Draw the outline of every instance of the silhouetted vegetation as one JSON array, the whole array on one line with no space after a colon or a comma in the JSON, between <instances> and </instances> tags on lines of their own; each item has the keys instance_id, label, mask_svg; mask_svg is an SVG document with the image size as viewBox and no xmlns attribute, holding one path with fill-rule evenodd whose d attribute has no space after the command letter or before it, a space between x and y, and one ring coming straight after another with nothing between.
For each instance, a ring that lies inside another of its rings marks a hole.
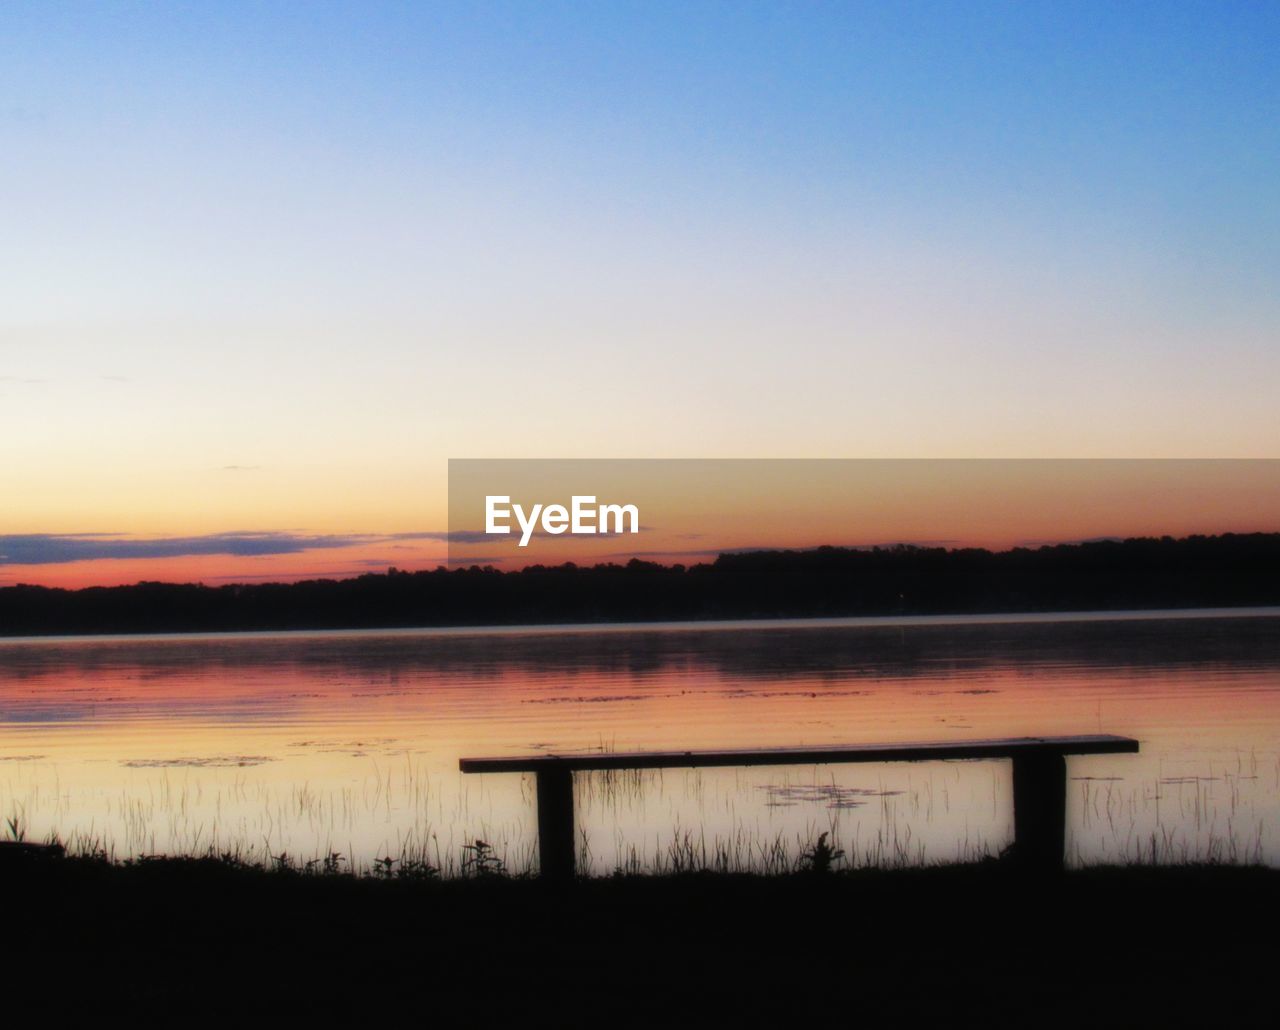
<instances>
[{"instance_id":1,"label":"silhouetted vegetation","mask_svg":"<svg viewBox=\"0 0 1280 1030\"><path fill-rule=\"evenodd\" d=\"M1143 867L1088 869L1048 878L1022 878L997 863L897 871L868 870L768 877L704 874L583 880L560 889L510 877L388 878L258 867L214 859L147 859L127 865L71 858L0 869L11 953L4 1010L16 1026L26 1018L62 1023L117 1012L165 1023L211 1020L299 1025L342 1017L373 1026L413 1011L479 1025L814 1026L854 1020L871 1025L1025 1025L1028 1021L1085 1026L1250 1025L1273 1019L1276 947L1269 920L1280 897L1280 872L1256 867Z\"/></svg>"},{"instance_id":2,"label":"silhouetted vegetation","mask_svg":"<svg viewBox=\"0 0 1280 1030\"><path fill-rule=\"evenodd\" d=\"M362 575L354 579L218 586L145 582L130 586L68 590L25 585L0 588L0 634L209 631L562 623L1036 611L1106 610L1272 605L1280 603L1280 533L1148 538L990 551L903 546L869 549L824 548L720 555L714 562L685 567L633 560L626 564L538 566L507 572L488 567Z\"/></svg>"}]
</instances>

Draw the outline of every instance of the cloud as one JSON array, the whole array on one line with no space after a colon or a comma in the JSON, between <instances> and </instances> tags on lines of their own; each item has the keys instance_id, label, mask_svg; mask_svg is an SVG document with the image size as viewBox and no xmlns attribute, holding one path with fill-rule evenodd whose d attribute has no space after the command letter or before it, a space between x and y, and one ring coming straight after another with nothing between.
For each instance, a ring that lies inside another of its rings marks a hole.
<instances>
[{"instance_id":1,"label":"cloud","mask_svg":"<svg viewBox=\"0 0 1280 1030\"><path fill-rule=\"evenodd\" d=\"M812 552L824 547L833 547L845 550L857 550L868 551L876 548L885 549L903 545L927 548L955 546L959 541L951 539L849 544L837 544L808 546L764 545L709 548L611 552L600 556L604 558L637 557L716 557L720 555L736 555L778 551L797 552Z\"/></svg>"},{"instance_id":2,"label":"cloud","mask_svg":"<svg viewBox=\"0 0 1280 1030\"><path fill-rule=\"evenodd\" d=\"M457 542L472 543L497 542L494 536L478 530L459 530L457 531L429 531L407 532L388 534L384 539L395 540L428 540L444 542Z\"/></svg>"},{"instance_id":3,"label":"cloud","mask_svg":"<svg viewBox=\"0 0 1280 1030\"><path fill-rule=\"evenodd\" d=\"M749 553L754 551L765 550L767 548L706 548L704 549L681 549L611 552L598 556L602 558L656 558L679 557L715 557L723 553Z\"/></svg>"},{"instance_id":4,"label":"cloud","mask_svg":"<svg viewBox=\"0 0 1280 1030\"><path fill-rule=\"evenodd\" d=\"M1033 548L1096 543L1118 543L1125 539L1121 536L1098 536L1094 537L1065 540L1045 539L1024 539L1016 541L1013 546L1018 547Z\"/></svg>"},{"instance_id":5,"label":"cloud","mask_svg":"<svg viewBox=\"0 0 1280 1030\"><path fill-rule=\"evenodd\" d=\"M518 526L512 525L510 533L490 533L480 530L431 531L390 534L386 539L407 540L424 539L454 543L486 544L495 546L511 544L519 539L522 533ZM553 534L541 529L534 529L530 535L530 539L543 539L555 541L562 541L573 536L565 533ZM596 539L618 538L634 535L629 532L611 530L590 535ZM641 525L636 529L640 533L651 533L655 527Z\"/></svg>"},{"instance_id":6,"label":"cloud","mask_svg":"<svg viewBox=\"0 0 1280 1030\"><path fill-rule=\"evenodd\" d=\"M277 532L233 532L198 536L137 539L109 533L0 535L0 565L40 565L93 560L170 558L211 555L227 555L245 557L302 553L310 550L343 548L381 539L376 536L344 535L307 535Z\"/></svg>"},{"instance_id":7,"label":"cloud","mask_svg":"<svg viewBox=\"0 0 1280 1030\"><path fill-rule=\"evenodd\" d=\"M325 579L347 579L357 574L358 568L346 568L314 569L292 571L283 576L279 571L263 573L245 573L241 572L216 575L201 575L201 581L208 583L240 583L269 582L273 583Z\"/></svg>"},{"instance_id":8,"label":"cloud","mask_svg":"<svg viewBox=\"0 0 1280 1030\"><path fill-rule=\"evenodd\" d=\"M236 531L196 536L140 538L114 532L96 532L57 534L0 535L0 566L49 565L73 562L124 559L169 559L196 556L220 555L246 557L296 554L309 551L333 550L364 545L382 545L392 550L409 551L417 549L405 544L414 541L435 541L449 543L474 543L489 540L484 533L432 531L394 533L312 534L278 531ZM369 559L370 566L389 564L381 559Z\"/></svg>"}]
</instances>

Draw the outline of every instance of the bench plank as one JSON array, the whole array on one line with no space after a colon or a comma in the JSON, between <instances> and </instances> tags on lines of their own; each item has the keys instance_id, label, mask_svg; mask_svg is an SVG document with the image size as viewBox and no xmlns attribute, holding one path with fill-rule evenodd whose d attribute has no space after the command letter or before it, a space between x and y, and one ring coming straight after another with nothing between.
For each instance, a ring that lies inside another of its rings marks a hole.
<instances>
[{"instance_id":1,"label":"bench plank","mask_svg":"<svg viewBox=\"0 0 1280 1030\"><path fill-rule=\"evenodd\" d=\"M669 768L953 760L1006 759L1031 752L1060 755L1138 753L1139 741L1127 737L1101 734L1095 735L995 739L987 740L845 745L820 747L714 750L582 753L565 755L546 754L511 757L481 757L460 759L460 770L465 773L536 772L550 764L573 771L620 769Z\"/></svg>"}]
</instances>

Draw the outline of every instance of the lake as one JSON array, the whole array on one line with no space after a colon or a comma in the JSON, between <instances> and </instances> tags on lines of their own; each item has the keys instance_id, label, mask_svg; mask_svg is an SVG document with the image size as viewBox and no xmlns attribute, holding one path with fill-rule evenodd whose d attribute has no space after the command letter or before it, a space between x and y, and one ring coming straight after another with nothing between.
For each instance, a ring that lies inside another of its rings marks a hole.
<instances>
[{"instance_id":1,"label":"lake","mask_svg":"<svg viewBox=\"0 0 1280 1030\"><path fill-rule=\"evenodd\" d=\"M1280 864L1280 608L1245 611L756 622L497 629L0 639L0 814L33 841L55 834L72 849L104 851L116 857L214 851L303 862L338 853L340 867L367 869L380 857L458 870L467 843L483 838L511 871L530 869L537 859L531 778L459 774L458 757L595 750L732 748L1108 732L1140 738L1142 754L1072 758L1069 769L1068 858L1071 863L1210 860ZM995 855L1012 837L1012 802L1007 762L953 762L578 775L577 790L583 867L595 871L686 868L787 869L825 831L853 864L914 864Z\"/></svg>"}]
</instances>

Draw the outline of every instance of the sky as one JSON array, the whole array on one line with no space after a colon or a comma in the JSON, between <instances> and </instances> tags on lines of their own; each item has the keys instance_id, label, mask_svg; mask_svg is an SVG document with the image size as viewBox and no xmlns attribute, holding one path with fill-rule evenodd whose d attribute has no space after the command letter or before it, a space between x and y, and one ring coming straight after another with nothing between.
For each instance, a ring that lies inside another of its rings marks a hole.
<instances>
[{"instance_id":1,"label":"sky","mask_svg":"<svg viewBox=\"0 0 1280 1030\"><path fill-rule=\"evenodd\" d=\"M872 459L488 460L449 462L449 538L444 542L450 567L491 564L504 570L538 564L624 562L632 556L668 564L709 562L721 553L780 548L803 549L826 545L867 548L906 542L927 547L1005 549L1104 539L1280 531L1280 459ZM574 533L565 514L544 522L537 505L573 510L576 496L583 532ZM634 516L602 514L602 505L634 506ZM442 541L404 540L397 543L440 547Z\"/></svg>"},{"instance_id":2,"label":"sky","mask_svg":"<svg viewBox=\"0 0 1280 1030\"><path fill-rule=\"evenodd\" d=\"M446 525L449 458L856 457L1278 457L1280 442L1280 6L1262 3L884 4L61 4L0 6L0 555L0 581L75 584L151 578L284 578L426 562Z\"/></svg>"}]
</instances>

